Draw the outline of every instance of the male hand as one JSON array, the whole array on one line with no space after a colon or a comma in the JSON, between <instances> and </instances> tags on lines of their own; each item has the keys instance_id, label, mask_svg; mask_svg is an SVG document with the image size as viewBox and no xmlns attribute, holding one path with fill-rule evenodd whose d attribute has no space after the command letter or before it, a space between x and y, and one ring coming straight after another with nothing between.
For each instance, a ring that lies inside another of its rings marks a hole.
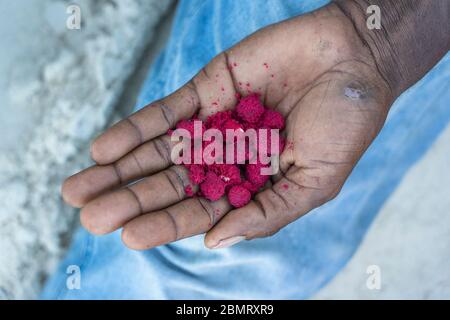
<instances>
[{"instance_id":1,"label":"male hand","mask_svg":"<svg viewBox=\"0 0 450 320\"><path fill-rule=\"evenodd\" d=\"M395 97L388 84L381 75L371 51L365 45L349 20L336 5L330 5L315 12L264 28L215 58L184 86L169 96L148 106L116 124L96 139L92 145L92 157L97 164L67 179L63 187L63 196L66 202L75 207L82 207L81 220L84 227L94 234L105 234L123 227L122 237L125 244L134 249L146 249L206 232L205 243L208 248L226 247L244 239L270 236L286 225L335 197L358 161L384 124L388 110ZM259 92L265 105L282 113L286 120L285 133L288 143L280 158L280 174L272 177L270 185L262 191L245 207L233 210L225 198L213 202L199 197L189 198L183 188L190 183L185 167L171 164L170 151L173 144L165 133L181 119L189 118L197 112L202 119L218 111L234 108L237 94L246 95L251 92Z\"/></svg>"}]
</instances>

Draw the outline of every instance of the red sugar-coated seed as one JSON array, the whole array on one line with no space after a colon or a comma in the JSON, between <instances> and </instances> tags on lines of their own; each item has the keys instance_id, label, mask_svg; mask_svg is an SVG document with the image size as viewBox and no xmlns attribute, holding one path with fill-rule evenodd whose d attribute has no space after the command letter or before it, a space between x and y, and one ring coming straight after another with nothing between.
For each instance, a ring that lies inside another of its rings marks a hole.
<instances>
[{"instance_id":1,"label":"red sugar-coated seed","mask_svg":"<svg viewBox=\"0 0 450 320\"><path fill-rule=\"evenodd\" d=\"M206 122L206 126L208 129L212 128L222 130L224 126L224 125L227 121L228 120L232 118L232 111L225 111L221 112L218 112L208 117Z\"/></svg>"},{"instance_id":2,"label":"red sugar-coated seed","mask_svg":"<svg viewBox=\"0 0 450 320\"><path fill-rule=\"evenodd\" d=\"M245 188L250 191L252 195L256 193L260 190L260 187L255 185L249 181L247 180L245 180L245 181L241 183L241 186Z\"/></svg>"},{"instance_id":3,"label":"red sugar-coated seed","mask_svg":"<svg viewBox=\"0 0 450 320\"><path fill-rule=\"evenodd\" d=\"M230 118L231 119L226 120L223 124L222 129L223 134L226 134L226 130L228 129L235 130L244 130L243 128L245 127L235 120Z\"/></svg>"},{"instance_id":4,"label":"red sugar-coated seed","mask_svg":"<svg viewBox=\"0 0 450 320\"><path fill-rule=\"evenodd\" d=\"M245 167L246 172L246 176L249 181L256 186L261 187L269 180L270 176L268 175L262 175L261 172L261 168L266 167L267 167L267 165L263 165L258 163L256 164L247 164Z\"/></svg>"},{"instance_id":5,"label":"red sugar-coated seed","mask_svg":"<svg viewBox=\"0 0 450 320\"><path fill-rule=\"evenodd\" d=\"M204 181L206 177L205 170L204 166L195 164L189 166L189 177L192 183L193 182L195 184L199 184L203 182Z\"/></svg>"},{"instance_id":6,"label":"red sugar-coated seed","mask_svg":"<svg viewBox=\"0 0 450 320\"><path fill-rule=\"evenodd\" d=\"M273 110L266 110L262 118L262 127L274 129L280 129L280 130L284 129L285 123L283 116L278 112Z\"/></svg>"},{"instance_id":7,"label":"red sugar-coated seed","mask_svg":"<svg viewBox=\"0 0 450 320\"><path fill-rule=\"evenodd\" d=\"M223 180L228 187L228 185L232 185L239 184L241 181L240 170L238 166L237 165L227 164L214 164L210 166L209 165L209 170L213 171L218 177Z\"/></svg>"},{"instance_id":8,"label":"red sugar-coated seed","mask_svg":"<svg viewBox=\"0 0 450 320\"><path fill-rule=\"evenodd\" d=\"M264 107L260 101L258 94L252 94L240 99L236 107L236 111L239 118L246 122L255 124L257 123L265 111Z\"/></svg>"},{"instance_id":9,"label":"red sugar-coated seed","mask_svg":"<svg viewBox=\"0 0 450 320\"><path fill-rule=\"evenodd\" d=\"M194 119L196 120L182 120L177 123L176 128L179 129L184 129L188 131L189 131L190 134L192 139L202 138L202 135L206 128L205 124L200 120ZM197 132L197 134L195 134L194 129L194 121L201 122L201 124L202 132Z\"/></svg>"},{"instance_id":10,"label":"red sugar-coated seed","mask_svg":"<svg viewBox=\"0 0 450 320\"><path fill-rule=\"evenodd\" d=\"M255 164L215 164L207 165L203 160L201 164L184 164L189 171L189 177L192 184L199 185L199 190L196 194L204 197L212 201L218 200L226 193L231 204L235 207L242 207L250 201L252 195L260 191L270 177L267 175L261 175L261 168L270 166L259 163ZM219 130L225 135L226 129L239 130L256 129L282 129L285 125L283 117L278 112L264 108L260 101L257 92L242 98L237 94L238 103L235 110L218 112L210 116L206 121L201 123L203 133L207 129L213 128ZM191 134L193 138L201 138L194 136L194 120L200 121L195 114L191 119L180 121L176 127L188 130ZM270 150L270 140L271 132L267 131L268 145L267 150L268 154L275 154L279 151L284 149L286 142L284 138L280 136L279 147L280 150ZM193 185L187 185L185 189L187 196L194 196ZM248 162L250 155L250 151L247 145L245 152L245 158ZM202 144L204 149L210 142L204 141ZM246 180L240 176L245 173ZM194 151L192 147L192 159L193 161ZM235 149L235 161L237 154Z\"/></svg>"},{"instance_id":11,"label":"red sugar-coated seed","mask_svg":"<svg viewBox=\"0 0 450 320\"><path fill-rule=\"evenodd\" d=\"M233 207L238 208L245 206L249 202L251 198L251 192L242 186L238 185L230 188L228 192L228 199L230 203Z\"/></svg>"},{"instance_id":12,"label":"red sugar-coated seed","mask_svg":"<svg viewBox=\"0 0 450 320\"><path fill-rule=\"evenodd\" d=\"M225 184L214 172L210 171L208 171L206 175L206 178L204 182L200 184L200 189L204 197L208 199L208 200L215 201L220 199L225 193Z\"/></svg>"}]
</instances>

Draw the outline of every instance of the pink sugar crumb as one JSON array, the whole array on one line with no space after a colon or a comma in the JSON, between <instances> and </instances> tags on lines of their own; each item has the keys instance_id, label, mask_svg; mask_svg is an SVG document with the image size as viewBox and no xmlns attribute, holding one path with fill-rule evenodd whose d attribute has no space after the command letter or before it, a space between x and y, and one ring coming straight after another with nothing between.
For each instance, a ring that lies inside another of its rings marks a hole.
<instances>
[{"instance_id":1,"label":"pink sugar crumb","mask_svg":"<svg viewBox=\"0 0 450 320\"><path fill-rule=\"evenodd\" d=\"M233 207L238 208L245 206L249 202L251 198L251 194L249 190L248 191L245 187L237 185L239 186L233 186L228 192L228 199L230 203Z\"/></svg>"},{"instance_id":2,"label":"pink sugar crumb","mask_svg":"<svg viewBox=\"0 0 450 320\"><path fill-rule=\"evenodd\" d=\"M240 100L236 108L237 115L244 121L253 124L257 123L265 111L264 107L260 101L258 94L252 94L240 99Z\"/></svg>"},{"instance_id":3,"label":"pink sugar crumb","mask_svg":"<svg viewBox=\"0 0 450 320\"><path fill-rule=\"evenodd\" d=\"M215 113L207 118L206 125L208 129L212 128L221 130L226 122L228 120L232 118L232 111L226 111L222 112L219 112Z\"/></svg>"},{"instance_id":4,"label":"pink sugar crumb","mask_svg":"<svg viewBox=\"0 0 450 320\"><path fill-rule=\"evenodd\" d=\"M249 181L256 186L261 187L268 181L270 176L268 175L262 175L261 172L261 168L266 167L266 165L263 165L258 163L256 164L250 164L246 165L245 170L246 168L246 176Z\"/></svg>"},{"instance_id":5,"label":"pink sugar crumb","mask_svg":"<svg viewBox=\"0 0 450 320\"><path fill-rule=\"evenodd\" d=\"M223 124L221 128L222 133L225 135L227 129L236 130L243 130L243 125L240 124L240 123L233 119L227 119Z\"/></svg>"},{"instance_id":6,"label":"pink sugar crumb","mask_svg":"<svg viewBox=\"0 0 450 320\"><path fill-rule=\"evenodd\" d=\"M189 177L192 183L193 182L195 184L199 184L203 182L205 179L206 178L205 169L202 165L198 165L194 164L189 166Z\"/></svg>"},{"instance_id":7,"label":"pink sugar crumb","mask_svg":"<svg viewBox=\"0 0 450 320\"><path fill-rule=\"evenodd\" d=\"M193 197L194 195L193 189L191 185L187 185L184 189L187 196L189 197Z\"/></svg>"},{"instance_id":8,"label":"pink sugar crumb","mask_svg":"<svg viewBox=\"0 0 450 320\"><path fill-rule=\"evenodd\" d=\"M207 172L205 181L200 185L200 189L204 197L208 199L208 200L215 201L220 199L225 193L225 184L214 172L210 171L208 172Z\"/></svg>"},{"instance_id":9,"label":"pink sugar crumb","mask_svg":"<svg viewBox=\"0 0 450 320\"><path fill-rule=\"evenodd\" d=\"M194 119L192 120L182 120L177 123L176 128L179 129L184 129L188 131L193 139L201 138L202 133L206 130L206 126L205 125L201 120ZM196 137L194 130L195 121L196 122L200 122L201 124L202 131L201 133L199 132ZM200 136L198 136L198 134L200 134Z\"/></svg>"},{"instance_id":10,"label":"pink sugar crumb","mask_svg":"<svg viewBox=\"0 0 450 320\"><path fill-rule=\"evenodd\" d=\"M289 188L288 184L284 183L284 185L283 183L281 187L285 190L288 190Z\"/></svg>"},{"instance_id":11,"label":"pink sugar crumb","mask_svg":"<svg viewBox=\"0 0 450 320\"><path fill-rule=\"evenodd\" d=\"M260 187L255 185L249 181L247 180L245 180L245 181L241 183L241 186L245 188L250 191L252 195L258 192L260 188Z\"/></svg>"},{"instance_id":12,"label":"pink sugar crumb","mask_svg":"<svg viewBox=\"0 0 450 320\"><path fill-rule=\"evenodd\" d=\"M283 117L279 112L272 110L266 110L262 118L262 126L268 128L274 129L278 129L282 130L285 126L285 122Z\"/></svg>"},{"instance_id":13,"label":"pink sugar crumb","mask_svg":"<svg viewBox=\"0 0 450 320\"><path fill-rule=\"evenodd\" d=\"M239 184L241 181L240 169L237 165L227 164L214 164L209 166L209 170L213 171L227 186L232 185Z\"/></svg>"}]
</instances>

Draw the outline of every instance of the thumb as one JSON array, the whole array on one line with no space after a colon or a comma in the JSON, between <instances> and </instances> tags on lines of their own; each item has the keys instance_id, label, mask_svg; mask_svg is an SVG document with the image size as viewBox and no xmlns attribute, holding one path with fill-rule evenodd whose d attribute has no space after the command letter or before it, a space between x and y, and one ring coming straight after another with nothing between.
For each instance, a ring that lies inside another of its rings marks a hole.
<instances>
[{"instance_id":1,"label":"thumb","mask_svg":"<svg viewBox=\"0 0 450 320\"><path fill-rule=\"evenodd\" d=\"M273 235L283 227L302 216L311 210L323 204L336 196L340 188L335 188L331 187L326 189L319 188L306 184L306 181L311 178L305 175L304 169L291 167L286 175L285 175L276 183L272 187L265 190L256 195L254 200L245 206L231 211L222 218L205 236L205 246L211 249L216 249L225 248L235 244L245 239L248 240L261 237L265 237Z\"/></svg>"}]
</instances>

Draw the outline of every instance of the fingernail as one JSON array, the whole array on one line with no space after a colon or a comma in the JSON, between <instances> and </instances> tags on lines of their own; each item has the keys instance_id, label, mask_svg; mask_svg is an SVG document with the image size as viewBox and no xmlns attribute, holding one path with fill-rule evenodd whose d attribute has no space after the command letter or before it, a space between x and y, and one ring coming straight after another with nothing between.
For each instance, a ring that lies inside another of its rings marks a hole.
<instances>
[{"instance_id":1,"label":"fingernail","mask_svg":"<svg viewBox=\"0 0 450 320\"><path fill-rule=\"evenodd\" d=\"M219 249L226 248L232 246L245 239L245 236L236 236L228 238L219 241L219 243L213 247L211 248L214 249Z\"/></svg>"}]
</instances>

